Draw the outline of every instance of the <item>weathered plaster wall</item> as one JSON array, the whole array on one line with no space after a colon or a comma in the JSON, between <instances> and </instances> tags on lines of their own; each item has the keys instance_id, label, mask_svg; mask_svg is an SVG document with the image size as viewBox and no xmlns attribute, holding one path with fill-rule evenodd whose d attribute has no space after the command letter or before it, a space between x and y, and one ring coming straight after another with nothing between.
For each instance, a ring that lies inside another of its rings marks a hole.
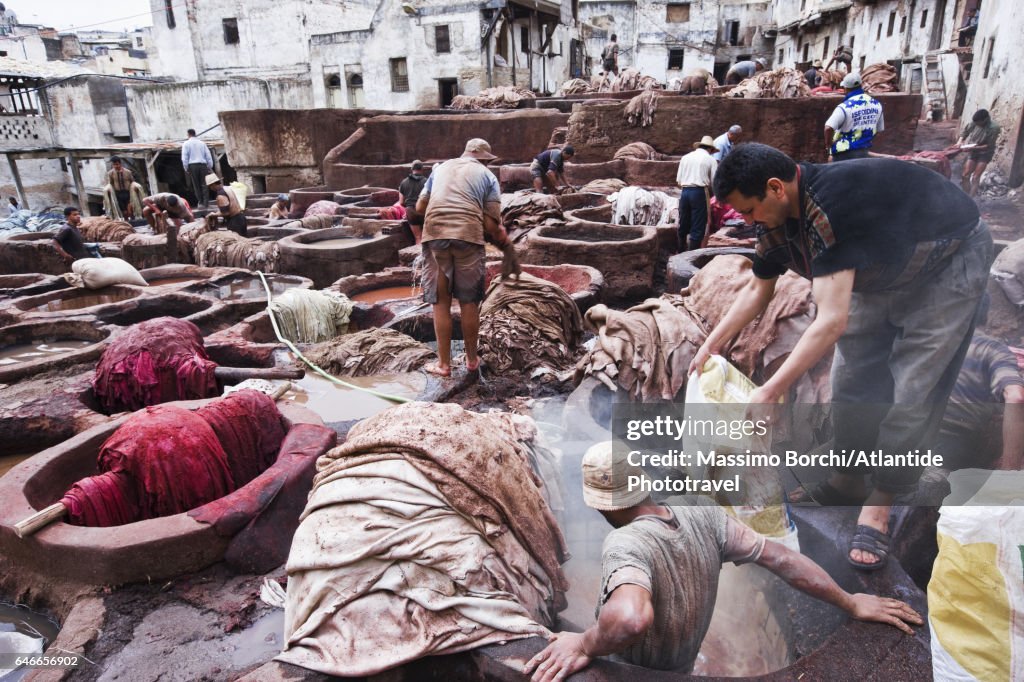
<instances>
[{"instance_id":1,"label":"weathered plaster wall","mask_svg":"<svg viewBox=\"0 0 1024 682\"><path fill-rule=\"evenodd\" d=\"M72 200L65 187L65 177L59 160L24 159L18 161L18 168L22 183L28 197L29 206L33 211L50 206L60 206L68 203ZM0 201L6 205L8 197L18 196L14 181L7 163L2 163L0 167Z\"/></svg>"},{"instance_id":2,"label":"weathered plaster wall","mask_svg":"<svg viewBox=\"0 0 1024 682\"><path fill-rule=\"evenodd\" d=\"M987 0L980 13L979 25L974 45L974 61L963 116L965 123L978 108L988 109L996 122L1003 128L993 165L1005 176L1009 176L1013 185L1024 181L1024 142L1021 138L1024 127L1024 81L1020 75L1020 37L1024 31L1024 4L1014 0Z\"/></svg>"},{"instance_id":3,"label":"weathered plaster wall","mask_svg":"<svg viewBox=\"0 0 1024 682\"><path fill-rule=\"evenodd\" d=\"M126 87L135 141L150 141L183 138L188 127L201 131L217 123L219 111L253 109L301 109L312 107L312 96L308 82L293 80L252 80L235 79L226 81L192 82L188 83L131 85ZM220 136L216 131L210 135Z\"/></svg>"},{"instance_id":4,"label":"weathered plaster wall","mask_svg":"<svg viewBox=\"0 0 1024 682\"><path fill-rule=\"evenodd\" d=\"M651 127L634 128L623 125L625 103L587 103L574 106L566 142L575 146L580 163L609 160L618 148L634 141L646 141L662 153L678 155L692 151L692 145L704 135L717 136L733 123L743 125L745 140L772 144L799 160L823 161L820 137L824 122L841 99L836 97L789 99L745 99L722 97L661 97ZM885 110L886 130L879 137L874 148L881 153L904 153L912 147L922 97L898 94L879 96Z\"/></svg>"},{"instance_id":5,"label":"weathered plaster wall","mask_svg":"<svg viewBox=\"0 0 1024 682\"><path fill-rule=\"evenodd\" d=\"M191 81L199 78L191 32L189 26L189 18L186 6L172 2L172 9L168 10L166 0L150 0L150 4L153 20L149 58L153 75L168 77L181 81ZM169 27L168 11L174 15L174 28Z\"/></svg>"}]
</instances>

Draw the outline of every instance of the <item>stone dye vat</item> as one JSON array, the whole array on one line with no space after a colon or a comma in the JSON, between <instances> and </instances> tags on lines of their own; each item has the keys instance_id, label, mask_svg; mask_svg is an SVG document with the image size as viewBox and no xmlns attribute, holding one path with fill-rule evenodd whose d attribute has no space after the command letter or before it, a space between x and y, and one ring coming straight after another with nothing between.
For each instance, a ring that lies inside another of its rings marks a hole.
<instances>
[{"instance_id":1,"label":"stone dye vat","mask_svg":"<svg viewBox=\"0 0 1024 682\"><path fill-rule=\"evenodd\" d=\"M115 285L95 290L70 288L20 299L14 302L13 307L27 317L54 317L80 313L93 314L112 305L124 302L142 295L145 289L127 285Z\"/></svg>"},{"instance_id":2,"label":"stone dye vat","mask_svg":"<svg viewBox=\"0 0 1024 682\"><path fill-rule=\"evenodd\" d=\"M0 480L0 553L43 580L64 580L79 584L113 585L161 579L195 571L223 559L240 527L198 522L193 516L217 505L228 508L248 519L259 513L262 525L271 527L276 540L284 539L284 555L311 483L316 457L333 446L333 438L320 444L314 457L283 457L248 484L222 498L190 512L104 528L73 526L59 520L28 537L18 538L12 525L59 500L75 481L96 473L96 457L102 444L129 416L125 416L84 432L17 465ZM284 486L266 507L261 510L251 492L275 480L294 479L294 484ZM307 410L286 405L281 409L291 429L297 424L323 424L319 418ZM191 401L172 404L194 410L210 401Z\"/></svg>"},{"instance_id":3,"label":"stone dye vat","mask_svg":"<svg viewBox=\"0 0 1024 682\"><path fill-rule=\"evenodd\" d=\"M262 282L257 274L246 271L235 271L186 288L187 292L220 302L206 310L190 316L189 320L196 324L205 335L221 331L266 308L267 302L267 295ZM277 296L292 288L310 289L313 283L308 278L288 275L270 274L265 277L273 296Z\"/></svg>"},{"instance_id":4,"label":"stone dye vat","mask_svg":"<svg viewBox=\"0 0 1024 682\"><path fill-rule=\"evenodd\" d=\"M579 222L560 226L542 226L531 232L524 244L516 245L522 263L543 265L578 264L592 267L603 274L605 282L604 299L614 301L637 299L650 294L659 250L656 230L652 227L632 226L616 226Z\"/></svg>"},{"instance_id":5,"label":"stone dye vat","mask_svg":"<svg viewBox=\"0 0 1024 682\"><path fill-rule=\"evenodd\" d=\"M332 200L335 192L326 186L315 186L317 187L296 188L289 191L290 209L289 217L301 218L312 204L318 201L328 200Z\"/></svg>"},{"instance_id":6,"label":"stone dye vat","mask_svg":"<svg viewBox=\"0 0 1024 682\"><path fill-rule=\"evenodd\" d=\"M187 285L206 280L219 274L223 270L216 268L206 268L193 265L171 264L152 268L148 268L140 271L140 275L144 278L151 287L168 287L174 290L183 288Z\"/></svg>"},{"instance_id":7,"label":"stone dye vat","mask_svg":"<svg viewBox=\"0 0 1024 682\"><path fill-rule=\"evenodd\" d=\"M46 322L24 323L0 329L0 383L9 384L31 375L94 360L99 357L105 347L111 331L89 321L65 320L57 320Z\"/></svg>"},{"instance_id":8,"label":"stone dye vat","mask_svg":"<svg viewBox=\"0 0 1024 682\"><path fill-rule=\"evenodd\" d=\"M315 287L326 287L341 277L375 271L398 264L398 250L413 242L411 232L394 221L371 221L377 223L384 223L383 230L368 234L348 225L338 228L330 228L286 237L279 242L281 253L280 272L303 275L312 279Z\"/></svg>"},{"instance_id":9,"label":"stone dye vat","mask_svg":"<svg viewBox=\"0 0 1024 682\"><path fill-rule=\"evenodd\" d=\"M70 286L62 276L34 273L31 274L0 275L0 298L5 297L15 298L40 294L59 289L66 288Z\"/></svg>"}]
</instances>

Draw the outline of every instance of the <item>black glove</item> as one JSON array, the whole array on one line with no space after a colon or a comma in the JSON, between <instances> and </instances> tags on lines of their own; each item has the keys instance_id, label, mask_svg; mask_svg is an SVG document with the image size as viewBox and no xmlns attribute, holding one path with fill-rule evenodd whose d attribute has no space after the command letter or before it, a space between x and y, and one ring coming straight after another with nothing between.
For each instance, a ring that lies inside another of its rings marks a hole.
<instances>
[{"instance_id":1,"label":"black glove","mask_svg":"<svg viewBox=\"0 0 1024 682\"><path fill-rule=\"evenodd\" d=\"M518 278L522 271L514 246L510 240L502 248L503 255L502 270L502 278L507 279L514 275Z\"/></svg>"}]
</instances>

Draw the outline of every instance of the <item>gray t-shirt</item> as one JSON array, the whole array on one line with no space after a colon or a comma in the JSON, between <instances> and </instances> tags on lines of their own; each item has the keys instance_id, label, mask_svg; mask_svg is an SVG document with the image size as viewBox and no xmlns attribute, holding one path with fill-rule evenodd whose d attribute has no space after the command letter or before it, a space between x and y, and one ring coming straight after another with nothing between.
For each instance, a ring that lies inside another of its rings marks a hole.
<instances>
[{"instance_id":1,"label":"gray t-shirt","mask_svg":"<svg viewBox=\"0 0 1024 682\"><path fill-rule=\"evenodd\" d=\"M756 65L754 61L747 60L738 62L729 69L729 71L743 78L749 78L754 76L757 72Z\"/></svg>"},{"instance_id":2,"label":"gray t-shirt","mask_svg":"<svg viewBox=\"0 0 1024 682\"><path fill-rule=\"evenodd\" d=\"M676 518L669 522L656 516L643 516L611 532L605 540L602 553L602 583L600 606L604 605L616 588L624 584L635 584L651 592L654 611L654 623L641 640L620 654L629 663L655 669L690 672L710 624L716 598L719 574L722 562L731 561L739 564L758 560L766 538L726 515L720 507L710 503L670 508Z\"/></svg>"}]
</instances>

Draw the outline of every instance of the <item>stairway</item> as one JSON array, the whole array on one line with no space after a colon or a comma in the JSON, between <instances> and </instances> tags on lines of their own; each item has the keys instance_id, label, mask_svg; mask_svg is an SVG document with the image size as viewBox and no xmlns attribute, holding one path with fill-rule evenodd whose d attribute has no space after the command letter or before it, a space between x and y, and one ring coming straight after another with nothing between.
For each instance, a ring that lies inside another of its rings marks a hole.
<instances>
[{"instance_id":1,"label":"stairway","mask_svg":"<svg viewBox=\"0 0 1024 682\"><path fill-rule=\"evenodd\" d=\"M945 117L948 107L944 78L938 54L926 54L924 63L926 89L932 120L937 121Z\"/></svg>"}]
</instances>

